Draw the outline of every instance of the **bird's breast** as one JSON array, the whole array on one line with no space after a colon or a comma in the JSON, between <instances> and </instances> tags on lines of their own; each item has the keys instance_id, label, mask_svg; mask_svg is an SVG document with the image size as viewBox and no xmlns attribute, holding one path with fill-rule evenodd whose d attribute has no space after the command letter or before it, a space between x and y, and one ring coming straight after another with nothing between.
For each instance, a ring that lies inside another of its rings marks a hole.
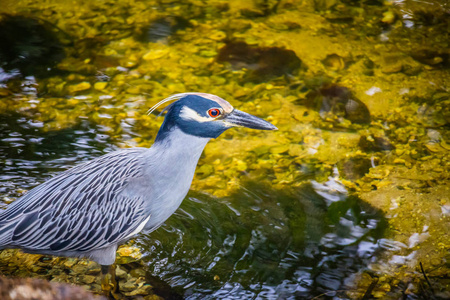
<instances>
[{"instance_id":1,"label":"bird's breast","mask_svg":"<svg viewBox=\"0 0 450 300\"><path fill-rule=\"evenodd\" d=\"M130 193L141 195L145 203L146 209L146 213L151 216L144 230L151 231L157 228L165 221L176 211L187 194L191 185L199 158L203 150L209 139L192 136L184 133L178 129L174 129L166 139L152 146L143 158L145 162L142 172L143 176L130 185L128 189Z\"/></svg>"},{"instance_id":2,"label":"bird's breast","mask_svg":"<svg viewBox=\"0 0 450 300\"><path fill-rule=\"evenodd\" d=\"M178 208L187 194L191 185L195 169L195 166L190 172L182 171L180 170L174 173L169 173L154 179L153 183L156 185L154 189L155 193L148 193L148 198L146 202L148 203L148 212L151 216L145 227L146 230L152 230L157 228L171 216Z\"/></svg>"}]
</instances>

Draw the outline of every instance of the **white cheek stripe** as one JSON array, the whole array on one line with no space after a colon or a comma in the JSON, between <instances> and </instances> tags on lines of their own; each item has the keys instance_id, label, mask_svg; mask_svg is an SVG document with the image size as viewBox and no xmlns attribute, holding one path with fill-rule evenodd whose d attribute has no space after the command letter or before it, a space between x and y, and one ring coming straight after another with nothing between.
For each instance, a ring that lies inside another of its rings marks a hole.
<instances>
[{"instance_id":1,"label":"white cheek stripe","mask_svg":"<svg viewBox=\"0 0 450 300\"><path fill-rule=\"evenodd\" d=\"M180 117L185 120L193 120L201 123L206 122L208 122L212 120L211 118L207 117L200 116L198 113L188 107L184 106L181 110L180 113Z\"/></svg>"}]
</instances>

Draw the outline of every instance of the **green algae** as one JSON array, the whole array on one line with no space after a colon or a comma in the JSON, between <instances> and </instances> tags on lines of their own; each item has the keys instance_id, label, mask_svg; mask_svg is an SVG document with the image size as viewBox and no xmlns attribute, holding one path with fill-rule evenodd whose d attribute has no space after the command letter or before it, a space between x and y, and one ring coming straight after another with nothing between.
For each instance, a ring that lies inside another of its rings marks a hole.
<instances>
[{"instance_id":1,"label":"green algae","mask_svg":"<svg viewBox=\"0 0 450 300\"><path fill-rule=\"evenodd\" d=\"M225 197L237 191L242 181L249 179L268 184L277 190L294 189L311 180L325 182L337 166L343 184L349 191L386 214L389 229L384 236L407 246L400 249L387 251L368 268L381 278L373 292L376 297L393 297L402 292L401 284L411 283L410 293L421 293L417 287L423 282L417 263L423 263L437 290L444 293L449 283L443 278L448 274L449 214L450 134L448 128L450 120L448 10L443 2L417 7L414 2L398 5L364 2L359 6L337 1L307 1L253 2L191 1L184 3L165 1L146 3L138 1L104 1L72 7L62 2L22 1L16 5L9 3L7 13L42 18L69 36L73 44L63 43L67 56L54 66L58 74L47 78L27 80L19 75L1 83L0 114L19 113L28 120L41 123L40 134L50 134L77 127L83 122L94 124L117 147L150 146L163 119L146 115L147 108L173 93L200 91L216 94L228 100L237 108L267 119L281 129L274 133L229 130L217 141L211 141L199 163L192 189L218 197ZM358 122L359 114L349 119L344 110L331 110L321 114L322 97L312 105L305 105L310 97L320 95L320 87L338 85L349 90L371 115ZM280 66L274 74L253 80L251 76L258 73L267 60L260 52L274 47L294 53L301 61L301 67ZM260 51L257 58L241 59L239 66L230 67L219 55L230 41ZM362 296L372 281L368 273L362 273L354 284L356 293L349 292L349 297ZM153 39L151 28L169 17L170 34ZM408 257L415 255L404 264L392 263L392 257ZM411 243L411 237L418 235L417 242ZM342 208L334 207L336 217ZM303 239L299 232L295 239ZM184 21L188 10L190 18Z\"/></svg>"}]
</instances>

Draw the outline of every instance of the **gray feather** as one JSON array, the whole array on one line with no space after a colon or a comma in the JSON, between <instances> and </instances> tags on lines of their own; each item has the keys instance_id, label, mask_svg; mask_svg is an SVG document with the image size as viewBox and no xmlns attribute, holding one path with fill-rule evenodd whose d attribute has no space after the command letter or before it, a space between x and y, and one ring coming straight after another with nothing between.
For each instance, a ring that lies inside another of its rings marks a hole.
<instances>
[{"instance_id":1,"label":"gray feather","mask_svg":"<svg viewBox=\"0 0 450 300\"><path fill-rule=\"evenodd\" d=\"M146 218L144 200L140 196L128 197L121 193L127 185L143 176L143 163L142 154L149 149L141 148L134 148L114 152L73 168L53 178L31 191L11 205L0 214L0 245L7 247L17 247L34 251L45 250L57 252L72 251L88 251L117 244L128 237Z\"/></svg>"}]
</instances>

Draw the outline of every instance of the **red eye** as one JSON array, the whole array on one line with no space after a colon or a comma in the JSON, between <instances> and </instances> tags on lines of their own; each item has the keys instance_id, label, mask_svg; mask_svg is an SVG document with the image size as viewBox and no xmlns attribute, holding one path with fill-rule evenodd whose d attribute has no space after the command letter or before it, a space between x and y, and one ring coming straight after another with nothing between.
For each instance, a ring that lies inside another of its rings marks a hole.
<instances>
[{"instance_id":1,"label":"red eye","mask_svg":"<svg viewBox=\"0 0 450 300\"><path fill-rule=\"evenodd\" d=\"M218 117L221 113L221 111L220 110L216 108L213 108L209 110L208 111L209 116L214 118Z\"/></svg>"}]
</instances>

